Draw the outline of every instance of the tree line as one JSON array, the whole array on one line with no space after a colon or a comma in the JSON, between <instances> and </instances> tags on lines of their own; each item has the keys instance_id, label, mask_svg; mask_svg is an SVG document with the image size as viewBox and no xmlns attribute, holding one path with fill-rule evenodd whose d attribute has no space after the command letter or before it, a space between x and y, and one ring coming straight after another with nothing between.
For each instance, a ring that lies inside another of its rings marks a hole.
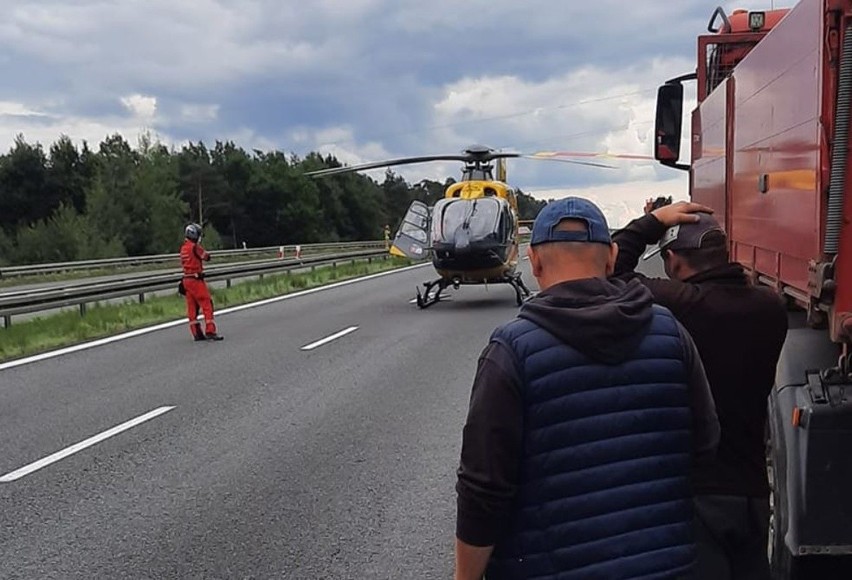
<instances>
[{"instance_id":1,"label":"tree line","mask_svg":"<svg viewBox=\"0 0 852 580\"><path fill-rule=\"evenodd\" d=\"M245 150L231 142L216 141L212 148L191 142L176 150L143 136L135 149L118 133L104 139L95 151L84 141L79 148L65 135L46 149L19 136L6 155L0 155L0 265L77 260L177 252L186 223L193 221L203 224L205 245L212 249L269 246L284 244L382 239L385 224L394 231L413 199L432 205L455 180L449 177L445 183L427 180L412 185L389 169L381 183L355 172L322 179L306 177L304 172L342 165L336 158L312 152L303 159L277 151ZM520 219L533 219L544 203L519 191Z\"/></svg>"}]
</instances>

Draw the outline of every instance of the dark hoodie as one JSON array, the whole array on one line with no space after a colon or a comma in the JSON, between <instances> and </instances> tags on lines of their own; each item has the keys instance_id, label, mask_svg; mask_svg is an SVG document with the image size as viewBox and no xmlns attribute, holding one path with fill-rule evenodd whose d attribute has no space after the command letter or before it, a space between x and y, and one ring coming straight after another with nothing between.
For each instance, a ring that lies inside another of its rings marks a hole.
<instances>
[{"instance_id":1,"label":"dark hoodie","mask_svg":"<svg viewBox=\"0 0 852 580\"><path fill-rule=\"evenodd\" d=\"M518 475L524 436L522 381L515 355L502 343L491 341L481 354L472 390L468 417L464 428L460 467L458 473L457 537L468 544L479 546L494 545L502 532L501 525L507 521L518 486ZM556 284L523 304L518 316L533 322L585 355L605 364L617 364L631 358L651 325L653 296L640 281L607 280L594 278ZM718 441L719 429L713 401L700 358L689 334L679 325L684 351L684 361L689 372L694 424L693 450L696 456L712 451Z\"/></svg>"},{"instance_id":2,"label":"dark hoodie","mask_svg":"<svg viewBox=\"0 0 852 580\"><path fill-rule=\"evenodd\" d=\"M559 284L541 293L523 305L518 316L531 321L590 358L608 364L617 364L631 357L647 332L652 319L653 295L641 284L592 278Z\"/></svg>"}]
</instances>

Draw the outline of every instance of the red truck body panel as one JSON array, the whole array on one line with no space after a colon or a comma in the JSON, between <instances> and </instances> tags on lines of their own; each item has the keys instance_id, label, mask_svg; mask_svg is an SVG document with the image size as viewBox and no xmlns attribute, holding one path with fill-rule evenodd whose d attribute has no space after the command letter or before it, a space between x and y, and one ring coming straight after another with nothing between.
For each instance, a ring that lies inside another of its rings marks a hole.
<instances>
[{"instance_id":1,"label":"red truck body panel","mask_svg":"<svg viewBox=\"0 0 852 580\"><path fill-rule=\"evenodd\" d=\"M832 258L824 254L823 245L826 234L826 211L836 95L838 45L842 38L833 38L827 22L842 21L840 36L847 23L840 15L852 9L852 0L802 0L738 62L730 75L707 95L701 84L708 47L720 42L720 34L699 37L699 106L693 113L693 142L691 178L691 198L714 208L730 236L732 257L750 269L758 281L774 286L804 308L813 307L820 290L814 284L814 267ZM850 167L847 171L844 199L844 220L835 275L837 284L833 310L829 315L833 337L852 307L852 245ZM845 6L840 12L830 13L829 7Z\"/></svg>"},{"instance_id":2,"label":"red truck body panel","mask_svg":"<svg viewBox=\"0 0 852 580\"><path fill-rule=\"evenodd\" d=\"M731 194L732 238L734 257L756 270L807 294L808 288L808 262L821 256L822 195L823 187L818 172L820 160L821 58L821 1L807 0L798 5L740 64L735 73L733 184ZM768 189L766 193L759 192L758 181L761 174L767 175Z\"/></svg>"}]
</instances>

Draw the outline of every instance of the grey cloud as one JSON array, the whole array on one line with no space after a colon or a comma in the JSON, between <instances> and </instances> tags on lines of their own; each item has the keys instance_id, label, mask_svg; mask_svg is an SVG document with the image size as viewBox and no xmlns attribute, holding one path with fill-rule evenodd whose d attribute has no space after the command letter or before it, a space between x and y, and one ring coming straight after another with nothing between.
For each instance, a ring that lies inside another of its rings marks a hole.
<instances>
[{"instance_id":1,"label":"grey cloud","mask_svg":"<svg viewBox=\"0 0 852 580\"><path fill-rule=\"evenodd\" d=\"M0 1L5 16L0 26L0 72L7 81L0 88L0 99L26 104L69 119L69 127L110 125L126 127L133 119L120 100L136 93L157 98L157 115L150 125L169 138L210 140L231 135L301 153L328 142L325 131L348 126L352 132L335 145L358 154L385 151L394 156L437 151L457 151L472 141L528 149L564 146L601 148L606 133L629 124L631 114L616 107L578 107L544 115L492 120L459 110L446 115L435 107L460 80L512 75L533 86L527 102L514 103L516 113L603 94L610 85L652 88L679 70L654 68L653 57L665 57L672 67L686 66L694 60L695 37L703 32L713 7L700 0L652 0L629 4L615 0L589 2L415 0L148 0L140 3L99 0L50 0L36 4ZM630 171L608 172L559 164L521 163L512 174L530 184L589 183L609 179L626 179ZM547 84L587 65L599 72L588 87L548 94Z\"/></svg>"}]
</instances>

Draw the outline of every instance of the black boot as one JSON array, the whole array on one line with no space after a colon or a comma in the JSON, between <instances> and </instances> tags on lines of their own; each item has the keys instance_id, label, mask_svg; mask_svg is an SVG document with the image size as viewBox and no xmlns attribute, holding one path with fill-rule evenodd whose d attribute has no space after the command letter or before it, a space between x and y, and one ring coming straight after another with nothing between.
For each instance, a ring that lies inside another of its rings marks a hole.
<instances>
[{"instance_id":1,"label":"black boot","mask_svg":"<svg viewBox=\"0 0 852 580\"><path fill-rule=\"evenodd\" d=\"M207 340L202 330L200 325L194 325L192 328L192 333L195 341L202 341Z\"/></svg>"},{"instance_id":2,"label":"black boot","mask_svg":"<svg viewBox=\"0 0 852 580\"><path fill-rule=\"evenodd\" d=\"M208 340L215 341L220 341L224 339L224 337L216 333L211 333L206 335L206 339Z\"/></svg>"}]
</instances>

